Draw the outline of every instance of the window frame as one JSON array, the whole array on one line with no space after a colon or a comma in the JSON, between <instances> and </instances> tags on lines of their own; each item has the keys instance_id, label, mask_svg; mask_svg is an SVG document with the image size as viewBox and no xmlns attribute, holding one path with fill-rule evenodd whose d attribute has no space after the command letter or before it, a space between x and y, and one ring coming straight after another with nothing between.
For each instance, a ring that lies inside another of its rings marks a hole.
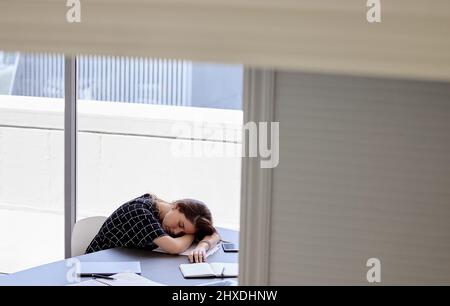
<instances>
[{"instance_id":1,"label":"window frame","mask_svg":"<svg viewBox=\"0 0 450 306\"><path fill-rule=\"evenodd\" d=\"M76 56L71 56L65 55L64 62L65 62L64 77L65 106L64 111L64 198L64 253L66 259L71 257L71 247L72 231L76 221L77 201L77 137L78 133L77 128L77 60Z\"/></svg>"},{"instance_id":2,"label":"window frame","mask_svg":"<svg viewBox=\"0 0 450 306\"><path fill-rule=\"evenodd\" d=\"M239 277L239 285L251 284L265 285L269 283L270 227L272 169L260 169L260 158L252 158L242 157L241 162L241 192L240 215L240 233L239 237L241 248L239 255L239 261L242 267ZM64 137L65 143L64 169L65 188L64 193L65 203L64 208L65 244L65 258L71 258L71 245L72 231L77 218L77 137L78 133L77 122L77 56L65 56L64 76L65 88L65 107L64 111L65 121ZM252 69L244 67L243 88L243 104L244 124L250 121L259 122L263 121L270 122L274 121L274 104L275 70ZM251 239L258 236L266 237L268 239ZM244 138L242 145L246 145Z\"/></svg>"}]
</instances>

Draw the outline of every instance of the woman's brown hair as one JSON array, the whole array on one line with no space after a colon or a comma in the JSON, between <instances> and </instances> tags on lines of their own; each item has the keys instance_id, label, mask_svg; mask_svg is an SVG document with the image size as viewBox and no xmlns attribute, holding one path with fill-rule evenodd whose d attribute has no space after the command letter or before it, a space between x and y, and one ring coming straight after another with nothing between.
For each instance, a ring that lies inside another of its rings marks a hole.
<instances>
[{"instance_id":1,"label":"woman's brown hair","mask_svg":"<svg viewBox=\"0 0 450 306\"><path fill-rule=\"evenodd\" d=\"M214 234L216 230L213 225L212 215L209 209L206 204L198 200L192 199L182 199L176 201L172 203L180 212L184 214L187 219L193 224L196 230L195 237L196 241L200 241L202 239L206 236Z\"/></svg>"}]
</instances>

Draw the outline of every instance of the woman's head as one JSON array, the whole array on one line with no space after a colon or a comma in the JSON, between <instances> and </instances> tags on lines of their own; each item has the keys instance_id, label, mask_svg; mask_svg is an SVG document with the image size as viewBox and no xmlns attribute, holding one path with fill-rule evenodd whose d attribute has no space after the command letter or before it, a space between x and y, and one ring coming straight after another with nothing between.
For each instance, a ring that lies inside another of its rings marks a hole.
<instances>
[{"instance_id":1,"label":"woman's head","mask_svg":"<svg viewBox=\"0 0 450 306\"><path fill-rule=\"evenodd\" d=\"M185 234L195 234L196 240L200 240L207 235L211 235L216 231L213 225L211 212L203 202L192 199L184 199L173 202L170 211L166 213L162 222L163 229L172 236L181 236Z\"/></svg>"}]
</instances>

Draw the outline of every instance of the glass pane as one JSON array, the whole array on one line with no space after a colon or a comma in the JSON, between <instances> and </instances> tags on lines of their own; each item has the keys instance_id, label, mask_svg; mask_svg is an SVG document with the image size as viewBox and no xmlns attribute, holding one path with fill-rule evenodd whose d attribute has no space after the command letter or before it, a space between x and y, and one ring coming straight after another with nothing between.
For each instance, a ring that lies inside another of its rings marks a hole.
<instances>
[{"instance_id":1,"label":"glass pane","mask_svg":"<svg viewBox=\"0 0 450 306\"><path fill-rule=\"evenodd\" d=\"M79 133L79 173L78 218L99 215L108 216L123 203L149 192L169 202L184 198L192 198L200 200L207 204L213 215L214 223L219 226L238 229L239 223L240 194L242 106L243 66L202 63L167 59L84 56L79 59L78 79L80 100L78 105Z\"/></svg>"},{"instance_id":2,"label":"glass pane","mask_svg":"<svg viewBox=\"0 0 450 306\"><path fill-rule=\"evenodd\" d=\"M63 101L64 87L63 77L64 71L63 56L54 54L32 54L4 52L0 51L0 272L9 273L61 259L64 255L63 220L64 187L63 183L64 155L63 131L64 127L64 105Z\"/></svg>"},{"instance_id":3,"label":"glass pane","mask_svg":"<svg viewBox=\"0 0 450 306\"><path fill-rule=\"evenodd\" d=\"M88 100L167 105L186 106L242 110L242 94L243 72L242 65L228 65L205 63L199 63L181 60L137 58L101 56L82 56L79 61L79 91L78 95L79 99Z\"/></svg>"}]
</instances>

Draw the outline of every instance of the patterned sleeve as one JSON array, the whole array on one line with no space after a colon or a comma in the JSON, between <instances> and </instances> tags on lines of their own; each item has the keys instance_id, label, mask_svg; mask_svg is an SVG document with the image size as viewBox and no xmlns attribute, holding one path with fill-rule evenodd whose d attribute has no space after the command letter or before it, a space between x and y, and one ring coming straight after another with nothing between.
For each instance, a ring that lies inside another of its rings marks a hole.
<instances>
[{"instance_id":1,"label":"patterned sleeve","mask_svg":"<svg viewBox=\"0 0 450 306\"><path fill-rule=\"evenodd\" d=\"M150 210L146 209L136 209L136 215L130 218L128 222L124 223L123 228L126 231L124 235L123 245L127 247L138 247L145 248L152 244L154 240L167 234L162 228L160 223Z\"/></svg>"},{"instance_id":2,"label":"patterned sleeve","mask_svg":"<svg viewBox=\"0 0 450 306\"><path fill-rule=\"evenodd\" d=\"M133 202L127 203L123 205L112 214L105 222L85 252L89 253L116 247L132 247L152 249L157 247L152 241L167 234L163 229L158 219L149 208L149 206L145 203L143 198L139 198Z\"/></svg>"}]
</instances>

